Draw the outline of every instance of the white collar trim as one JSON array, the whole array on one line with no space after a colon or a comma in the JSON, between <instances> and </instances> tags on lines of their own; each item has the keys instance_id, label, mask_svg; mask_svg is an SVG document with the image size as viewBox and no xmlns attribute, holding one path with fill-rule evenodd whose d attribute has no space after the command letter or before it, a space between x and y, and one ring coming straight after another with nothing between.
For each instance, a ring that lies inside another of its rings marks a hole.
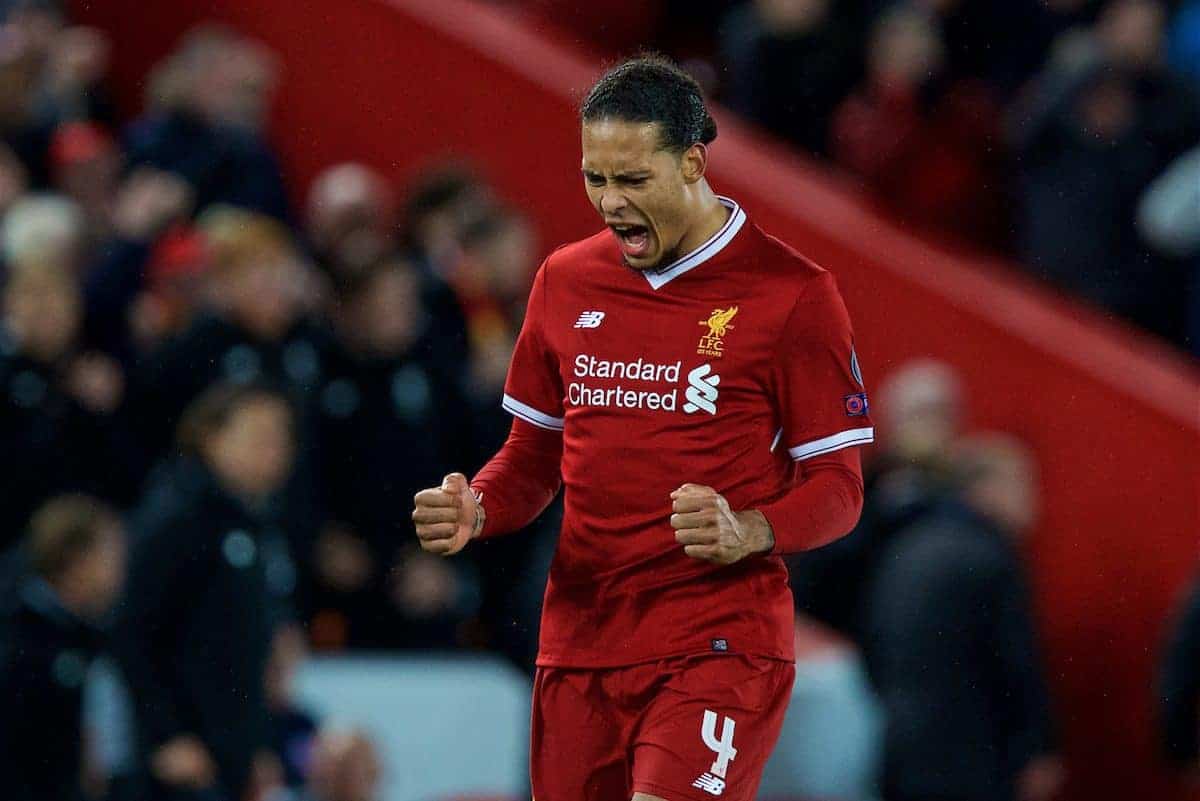
<instances>
[{"instance_id":1,"label":"white collar trim","mask_svg":"<svg viewBox=\"0 0 1200 801\"><path fill-rule=\"evenodd\" d=\"M675 278L698 266L716 255L732 241L746 221L746 215L739 205L731 199L723 196L718 196L719 202L731 210L729 217L723 226L703 244L691 252L666 267L651 271L643 271L644 276L653 289L657 290Z\"/></svg>"}]
</instances>

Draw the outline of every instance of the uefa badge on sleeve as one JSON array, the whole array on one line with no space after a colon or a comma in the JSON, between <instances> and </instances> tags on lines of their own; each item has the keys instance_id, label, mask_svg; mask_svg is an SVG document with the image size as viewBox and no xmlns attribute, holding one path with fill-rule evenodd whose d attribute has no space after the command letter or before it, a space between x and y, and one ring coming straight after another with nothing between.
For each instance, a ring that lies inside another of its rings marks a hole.
<instances>
[{"instance_id":1,"label":"uefa badge on sleeve","mask_svg":"<svg viewBox=\"0 0 1200 801\"><path fill-rule=\"evenodd\" d=\"M855 393L844 397L844 408L847 416L855 417L866 416L868 413L868 402L866 393Z\"/></svg>"}]
</instances>

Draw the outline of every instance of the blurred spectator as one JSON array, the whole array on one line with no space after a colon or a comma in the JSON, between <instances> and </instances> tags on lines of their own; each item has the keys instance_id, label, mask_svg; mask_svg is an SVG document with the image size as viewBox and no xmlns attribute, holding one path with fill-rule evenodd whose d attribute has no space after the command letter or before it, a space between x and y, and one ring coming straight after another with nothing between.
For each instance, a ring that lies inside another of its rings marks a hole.
<instances>
[{"instance_id":1,"label":"blurred spectator","mask_svg":"<svg viewBox=\"0 0 1200 801\"><path fill-rule=\"evenodd\" d=\"M470 221L479 217L480 212L494 204L491 190L467 166L446 165L418 177L407 198L403 212L403 243L429 271L444 276L457 260L463 229Z\"/></svg>"},{"instance_id":2,"label":"blurred spectator","mask_svg":"<svg viewBox=\"0 0 1200 801\"><path fill-rule=\"evenodd\" d=\"M13 801L80 801L102 797L104 787L88 751L82 720L83 683L89 669L102 644L101 623L119 593L125 570L125 537L116 513L100 501L81 495L67 495L50 500L33 516L27 541L27 554L31 569L15 599L4 599L14 606L0 625L0 692L5 700L0 715L0 774L4 779L4 797Z\"/></svg>"},{"instance_id":3,"label":"blurred spectator","mask_svg":"<svg viewBox=\"0 0 1200 801\"><path fill-rule=\"evenodd\" d=\"M262 517L268 498L285 484L295 449L291 412L282 397L259 386L218 385L191 404L179 427L179 455L160 469L132 521L133 541L128 590L118 610L116 653L133 699L143 761L160 795L166 789L219 791L229 801L239 801L247 791L264 789L282 782L280 763L272 748L271 718L266 696L267 668L274 631L286 612L276 576L287 569L286 552Z\"/></svg>"},{"instance_id":4,"label":"blurred spectator","mask_svg":"<svg viewBox=\"0 0 1200 801\"><path fill-rule=\"evenodd\" d=\"M865 179L878 198L896 214L928 230L948 232L966 240L999 247L1005 242L1004 196L999 145L999 110L987 88L976 80L955 76L946 67L945 46L934 20L926 11L900 4L885 12L874 25L868 47L866 81L836 110L830 149L837 161Z\"/></svg>"},{"instance_id":5,"label":"blurred spectator","mask_svg":"<svg viewBox=\"0 0 1200 801\"><path fill-rule=\"evenodd\" d=\"M317 265L324 270L336 286L355 279L366 269L391 253L395 246L396 207L391 189L380 175L366 166L355 163L343 163L328 168L318 175L309 190L306 221L308 237Z\"/></svg>"},{"instance_id":6,"label":"blurred spectator","mask_svg":"<svg viewBox=\"0 0 1200 801\"><path fill-rule=\"evenodd\" d=\"M120 504L131 500L139 477L140 457L125 416L125 378L119 365L106 355L87 350L79 338L82 313L80 291L76 279L63 268L48 265L25 265L10 272L3 289L3 319L0 325L0 444L4 456L0 466L0 548L12 542L23 529L32 510L50 495L70 490L89 491Z\"/></svg>"},{"instance_id":7,"label":"blurred spectator","mask_svg":"<svg viewBox=\"0 0 1200 801\"><path fill-rule=\"evenodd\" d=\"M1193 354L1200 356L1200 144L1175 161L1147 190L1141 199L1138 214L1138 224L1141 236L1162 254L1188 261L1187 301L1185 337Z\"/></svg>"},{"instance_id":8,"label":"blurred spectator","mask_svg":"<svg viewBox=\"0 0 1200 801\"><path fill-rule=\"evenodd\" d=\"M1030 453L1012 438L993 434L969 439L956 447L956 469L962 477L962 502L947 501L895 535L883 553L870 587L864 655L886 717L883 795L889 801L952 799L959 801L1051 801L1062 783L1062 768L1053 753L1048 705L1035 638L1027 586L1017 547L1036 517L1036 470Z\"/></svg>"},{"instance_id":9,"label":"blurred spectator","mask_svg":"<svg viewBox=\"0 0 1200 801\"><path fill-rule=\"evenodd\" d=\"M307 792L302 795L300 801L381 801L380 790L381 763L377 751L367 734L361 730L342 731L334 729L322 731L313 752L311 776Z\"/></svg>"},{"instance_id":10,"label":"blurred spectator","mask_svg":"<svg viewBox=\"0 0 1200 801\"><path fill-rule=\"evenodd\" d=\"M472 418L461 392L455 364L445 364L428 344L433 331L421 296L422 276L407 262L392 260L380 262L343 286L335 317L341 347L330 363L320 401L319 432L323 464L321 476L331 523L322 534L314 562L319 588L315 601L325 617L313 634L319 645L431 647L454 645L458 640L457 624L472 608L469 577L457 575L463 566L436 560L432 564L401 549L409 543L402 529L409 521L397 513L395 502L441 479L466 453ZM425 581L429 596L415 604L407 581Z\"/></svg>"},{"instance_id":11,"label":"blurred spectator","mask_svg":"<svg viewBox=\"0 0 1200 801\"><path fill-rule=\"evenodd\" d=\"M257 131L271 97L270 59L257 46L222 28L204 27L192 31L150 79L149 113L131 126L127 133L128 158L132 165L147 165L182 175L195 190L197 207L203 208L213 203L224 203L251 209L285 220L290 214L279 165Z\"/></svg>"},{"instance_id":12,"label":"blurred spectator","mask_svg":"<svg viewBox=\"0 0 1200 801\"><path fill-rule=\"evenodd\" d=\"M1174 622L1164 657L1159 683L1160 732L1166 757L1175 767L1185 773L1194 785L1200 785L1200 582L1194 582Z\"/></svg>"},{"instance_id":13,"label":"blurred spectator","mask_svg":"<svg viewBox=\"0 0 1200 801\"><path fill-rule=\"evenodd\" d=\"M1178 270L1155 256L1138 236L1135 224L1137 204L1144 189L1173 159L1200 140L1200 101L1191 87L1165 69L1162 44L1165 13L1163 5L1152 0L1112 0L1092 31L1061 40L1048 66L1023 101L1012 111L1011 127L1019 154L1022 193L1019 225L1021 254L1034 270L1063 287L1161 334L1176 337L1182 312Z\"/></svg>"},{"instance_id":14,"label":"blurred spectator","mask_svg":"<svg viewBox=\"0 0 1200 801\"><path fill-rule=\"evenodd\" d=\"M89 339L127 364L133 364L139 352L143 352L166 335L163 325L153 326L145 316L144 303L139 303L147 290L153 292L158 261L163 255L154 250L164 232L181 223L191 210L193 197L190 187L176 175L143 167L134 170L122 183L111 201L107 237L100 245L86 276L87 326ZM199 300L199 292L194 290L195 302Z\"/></svg>"},{"instance_id":15,"label":"blurred spectator","mask_svg":"<svg viewBox=\"0 0 1200 801\"><path fill-rule=\"evenodd\" d=\"M37 194L21 197L9 208L0 227L4 263L10 269L31 265L49 264L79 275L82 271L80 264L85 244L86 222L81 210L75 202L59 195L49 194Z\"/></svg>"},{"instance_id":16,"label":"blurred spectator","mask_svg":"<svg viewBox=\"0 0 1200 801\"><path fill-rule=\"evenodd\" d=\"M100 126L89 122L72 122L61 127L53 134L49 149L49 161L54 185L65 196L74 200L84 217L88 242L93 245L103 241L109 235L113 220L113 202L116 196L121 163L121 156L114 139Z\"/></svg>"},{"instance_id":17,"label":"blurred spectator","mask_svg":"<svg viewBox=\"0 0 1200 801\"><path fill-rule=\"evenodd\" d=\"M143 416L152 440L161 450L185 405L217 380L246 383L260 379L279 383L302 407L315 395L322 377L330 344L328 335L305 316L311 302L309 266L302 259L287 228L270 218L236 208L211 208L199 219L209 259L205 309L183 333L143 360L140 402L146 407Z\"/></svg>"},{"instance_id":18,"label":"blurred spectator","mask_svg":"<svg viewBox=\"0 0 1200 801\"><path fill-rule=\"evenodd\" d=\"M722 54L729 76L723 95L726 103L734 110L814 154L826 154L830 119L836 107L861 77L861 47L849 19L842 15L831 0L752 0L735 9L721 25Z\"/></svg>"},{"instance_id":19,"label":"blurred spectator","mask_svg":"<svg viewBox=\"0 0 1200 801\"><path fill-rule=\"evenodd\" d=\"M922 358L903 365L881 382L874 411L883 449L868 465L864 479L864 509L856 529L840 540L788 560L797 608L855 641L861 643L864 607L881 553L896 533L930 510L945 496L951 487L950 452L962 432L964 405L960 378L947 364Z\"/></svg>"},{"instance_id":20,"label":"blurred spectator","mask_svg":"<svg viewBox=\"0 0 1200 801\"><path fill-rule=\"evenodd\" d=\"M271 745L281 762L284 784L289 788L298 789L303 786L308 774L318 724L309 713L298 705L294 697L294 683L296 671L306 655L306 644L303 630L296 624L284 624L277 627L272 637L271 648L265 671L265 696L269 714L272 734Z\"/></svg>"}]
</instances>

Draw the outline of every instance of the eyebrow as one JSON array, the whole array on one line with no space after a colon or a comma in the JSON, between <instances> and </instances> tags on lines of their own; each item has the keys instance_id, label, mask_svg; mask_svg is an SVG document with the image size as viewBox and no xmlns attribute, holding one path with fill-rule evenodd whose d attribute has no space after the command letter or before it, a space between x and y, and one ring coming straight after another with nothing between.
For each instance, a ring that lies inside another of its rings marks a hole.
<instances>
[{"instance_id":1,"label":"eyebrow","mask_svg":"<svg viewBox=\"0 0 1200 801\"><path fill-rule=\"evenodd\" d=\"M613 177L619 179L636 179L648 177L652 174L652 171L646 169L617 173ZM584 167L581 171L585 176L590 175L602 175L599 171Z\"/></svg>"}]
</instances>

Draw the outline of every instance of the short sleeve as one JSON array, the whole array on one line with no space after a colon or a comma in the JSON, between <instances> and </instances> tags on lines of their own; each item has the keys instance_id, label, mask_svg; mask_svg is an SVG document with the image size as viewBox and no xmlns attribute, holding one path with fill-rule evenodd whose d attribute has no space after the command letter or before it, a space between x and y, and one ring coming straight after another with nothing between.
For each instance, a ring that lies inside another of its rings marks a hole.
<instances>
[{"instance_id":1,"label":"short sleeve","mask_svg":"<svg viewBox=\"0 0 1200 801\"><path fill-rule=\"evenodd\" d=\"M525 319L515 349L507 377L502 407L512 415L540 428L561 431L564 425L563 391L558 360L549 346L545 334L546 298L545 279L547 265L543 264L536 274L529 298Z\"/></svg>"},{"instance_id":2,"label":"short sleeve","mask_svg":"<svg viewBox=\"0 0 1200 801\"><path fill-rule=\"evenodd\" d=\"M778 409L781 419L781 441L794 461L800 461L848 447L874 442L874 433L866 391L854 347L852 329L847 311L831 274L823 273L804 288L786 321L778 349L775 376Z\"/></svg>"}]
</instances>

